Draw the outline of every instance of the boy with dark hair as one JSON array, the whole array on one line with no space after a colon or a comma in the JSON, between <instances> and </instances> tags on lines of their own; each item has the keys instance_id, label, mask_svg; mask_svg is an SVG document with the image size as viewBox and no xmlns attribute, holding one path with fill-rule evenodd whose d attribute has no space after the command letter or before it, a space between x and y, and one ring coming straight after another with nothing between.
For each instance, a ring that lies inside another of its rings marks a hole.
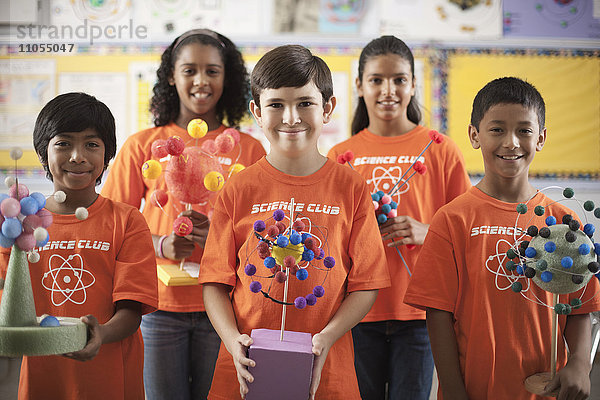
<instances>
[{"instance_id":1,"label":"boy with dark hair","mask_svg":"<svg viewBox=\"0 0 600 400\"><path fill-rule=\"evenodd\" d=\"M133 207L104 198L96 193L95 188L116 149L115 123L111 111L101 102L85 93L68 93L57 96L44 107L38 116L33 133L35 150L54 185L55 195L48 197L45 208L52 213L53 224L48 228L49 242L38 250L40 260L30 265L32 288L37 314L79 318L88 325L88 342L82 350L62 356L24 357L21 371L19 399L55 398L66 399L144 399L142 374L143 360L143 345L138 328L143 314L154 311L157 306L157 282L151 235L143 216ZM2 249L0 255L0 276L6 274L11 249Z\"/></svg>"},{"instance_id":2,"label":"boy with dark hair","mask_svg":"<svg viewBox=\"0 0 600 400\"><path fill-rule=\"evenodd\" d=\"M323 245L336 262L324 283L318 273L311 273L305 281L289 285L289 299L305 296L307 287L322 284L326 295L315 304L302 310L288 306L286 330L312 333L312 350L315 355L310 393L312 399L359 399L360 395L353 365L352 342L349 330L367 313L375 300L378 289L389 286L389 277L370 195L364 180L355 172L326 158L317 150L317 141L324 124L330 120L336 101L332 94L331 74L326 64L303 46L289 45L276 48L263 56L254 69L252 75L253 100L250 106L257 123L263 130L271 145L270 153L258 162L230 178L217 199L200 271L200 281L204 286L204 300L210 319L222 340L210 397L217 399L229 399L245 395L253 378L247 368L256 364L246 356L246 350L252 343L250 331L256 328L279 329L281 306L249 290L251 278L245 274L244 262L257 242L252 233L253 224L257 219L266 220L274 210L268 206L276 202L287 215L301 216L321 233L326 232ZM282 298L282 285L277 285L271 294L275 298ZM289 202L294 197L295 207L291 213ZM232 383L237 375L239 389Z\"/></svg>"},{"instance_id":3,"label":"boy with dark hair","mask_svg":"<svg viewBox=\"0 0 600 400\"><path fill-rule=\"evenodd\" d=\"M541 304L551 304L553 295L532 284L527 288L539 304L529 301L511 290L500 290L497 281L502 275L497 276L488 269L488 262L496 254L503 254L514 240L512 232L520 228L526 231L529 225L543 226L547 214L560 218L571 211L548 198L529 183L528 172L535 153L542 150L546 139L544 120L545 105L541 95L532 85L517 78L500 78L488 83L475 97L469 131L470 141L474 149L481 149L486 173L481 181L467 192L441 208L433 218L404 300L408 304L426 309L429 336L440 383L439 393L447 399L534 399L538 397L525 389L524 380L531 375L548 370L551 363L549 348L553 309ZM590 312L600 309L600 299L596 295L566 317L559 316L558 365L559 371L545 389L547 394L559 388L559 399L586 399L590 390ZM520 219L515 227L518 203L526 203L531 210L540 205L546 206L546 215ZM568 303L582 294L578 291L561 297L560 303ZM592 294L598 292L598 281L592 278L587 289ZM563 338L569 347L568 360Z\"/></svg>"}]
</instances>

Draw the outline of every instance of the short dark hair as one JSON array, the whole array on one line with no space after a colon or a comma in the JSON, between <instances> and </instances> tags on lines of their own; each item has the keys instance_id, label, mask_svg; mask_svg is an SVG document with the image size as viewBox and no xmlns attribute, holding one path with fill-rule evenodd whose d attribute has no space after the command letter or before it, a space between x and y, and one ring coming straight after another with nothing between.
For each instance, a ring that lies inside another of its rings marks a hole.
<instances>
[{"instance_id":1,"label":"short dark hair","mask_svg":"<svg viewBox=\"0 0 600 400\"><path fill-rule=\"evenodd\" d=\"M519 104L527 108L535 111L537 115L540 131L545 127L545 103L539 91L531 84L525 81L515 77L502 77L494 80L485 85L477 94L473 102L471 117L471 124L479 131L479 125L485 114L491 107L500 104Z\"/></svg>"},{"instance_id":2,"label":"short dark hair","mask_svg":"<svg viewBox=\"0 0 600 400\"><path fill-rule=\"evenodd\" d=\"M283 87L300 87L304 86L312 81L322 94L323 100L323 105L329 101L333 95L333 83L330 69L320 57L314 55L306 48L300 45L284 45L271 50L260 59L253 70L251 76L251 86L252 96L256 105L260 107L260 95L264 89L277 89Z\"/></svg>"},{"instance_id":3,"label":"short dark hair","mask_svg":"<svg viewBox=\"0 0 600 400\"><path fill-rule=\"evenodd\" d=\"M95 130L105 147L104 161L106 169L110 160L115 156L117 146L114 117L109 109L105 104L94 97L85 93L75 92L59 95L46 104L38 115L33 132L33 141L34 147L44 167L48 179L53 180L48 165L48 146L51 139L60 134L68 132L79 132L89 129ZM101 176L95 181L98 185L101 181Z\"/></svg>"},{"instance_id":4,"label":"short dark hair","mask_svg":"<svg viewBox=\"0 0 600 400\"><path fill-rule=\"evenodd\" d=\"M414 81L414 57L409 47L400 39L394 36L389 35L382 36L373 40L366 45L361 52L358 65L358 78L362 83L364 69L366 64L372 57L394 54L399 56L409 63ZM352 135L356 134L368 126L370 122L365 102L363 98L359 97L353 118L351 129ZM418 125L420 123L422 115L415 96L413 94L407 107L407 118L412 122Z\"/></svg>"}]
</instances>

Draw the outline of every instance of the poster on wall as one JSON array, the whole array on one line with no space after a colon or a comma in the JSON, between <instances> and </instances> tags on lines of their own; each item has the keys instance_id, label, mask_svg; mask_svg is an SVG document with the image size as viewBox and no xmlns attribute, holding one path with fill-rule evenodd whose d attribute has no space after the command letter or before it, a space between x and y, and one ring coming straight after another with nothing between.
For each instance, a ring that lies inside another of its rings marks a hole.
<instances>
[{"instance_id":1,"label":"poster on wall","mask_svg":"<svg viewBox=\"0 0 600 400\"><path fill-rule=\"evenodd\" d=\"M504 0L503 7L503 27L505 37L545 37L591 39L600 39L600 1L582 0L537 0L533 1L511 0Z\"/></svg>"},{"instance_id":2,"label":"poster on wall","mask_svg":"<svg viewBox=\"0 0 600 400\"><path fill-rule=\"evenodd\" d=\"M482 0L478 1L444 0L419 1L409 0L382 0L380 4L381 25L380 26L381 34L393 34L403 39L438 40L444 41L453 40L464 40L497 39L502 37L502 11L501 0Z\"/></svg>"}]
</instances>

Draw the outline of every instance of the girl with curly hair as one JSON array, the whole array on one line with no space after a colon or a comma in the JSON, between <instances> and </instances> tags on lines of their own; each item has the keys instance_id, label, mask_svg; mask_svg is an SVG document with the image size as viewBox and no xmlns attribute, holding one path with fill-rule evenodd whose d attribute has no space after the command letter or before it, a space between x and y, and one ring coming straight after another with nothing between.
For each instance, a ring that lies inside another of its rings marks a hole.
<instances>
[{"instance_id":1,"label":"girl with curly hair","mask_svg":"<svg viewBox=\"0 0 600 400\"><path fill-rule=\"evenodd\" d=\"M116 158L102 191L103 196L139 207L143 198L145 206L142 211L152 232L157 264L178 264L184 257L187 262L200 263L209 226L210 204L196 205L180 214L181 204L171 198L161 208L151 205L153 192L159 189L166 190L164 179L150 180L143 177L141 171L142 164L152 157L151 146L155 140L178 136L186 142L192 139L185 128L192 119L201 118L207 123L209 131L202 140L213 139L229 126L237 126L248 110L249 80L241 53L229 39L222 35L206 29L195 29L187 32L178 37L163 53L150 106L154 119L155 127L141 131L128 138ZM184 286L167 286L159 282L159 308L155 313L144 316L141 327L144 343L144 382L147 399L205 399L209 391L220 342L205 312L200 285ZM239 144L242 150L238 160L239 148L235 148L228 154L220 155L219 159L226 171L235 162L248 166L265 155L262 145L249 135L241 132ZM173 234L172 221L179 215L190 217L194 225L192 233L184 237Z\"/></svg>"}]
</instances>

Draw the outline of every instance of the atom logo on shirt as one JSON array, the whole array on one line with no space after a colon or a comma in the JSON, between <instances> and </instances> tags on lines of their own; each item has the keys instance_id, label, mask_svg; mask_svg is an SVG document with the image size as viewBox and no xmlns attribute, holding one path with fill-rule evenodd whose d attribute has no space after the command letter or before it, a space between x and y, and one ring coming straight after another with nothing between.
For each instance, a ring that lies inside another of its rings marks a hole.
<instances>
[{"instance_id":1,"label":"atom logo on shirt","mask_svg":"<svg viewBox=\"0 0 600 400\"><path fill-rule=\"evenodd\" d=\"M49 271L44 274L42 280L42 286L51 292L51 297L52 303L56 306L60 306L69 301L79 305L84 304L87 298L87 294L86 289L95 284L95 277L83 267L83 259L80 254L71 255L66 259L59 255L54 254L49 258Z\"/></svg>"}]
</instances>

